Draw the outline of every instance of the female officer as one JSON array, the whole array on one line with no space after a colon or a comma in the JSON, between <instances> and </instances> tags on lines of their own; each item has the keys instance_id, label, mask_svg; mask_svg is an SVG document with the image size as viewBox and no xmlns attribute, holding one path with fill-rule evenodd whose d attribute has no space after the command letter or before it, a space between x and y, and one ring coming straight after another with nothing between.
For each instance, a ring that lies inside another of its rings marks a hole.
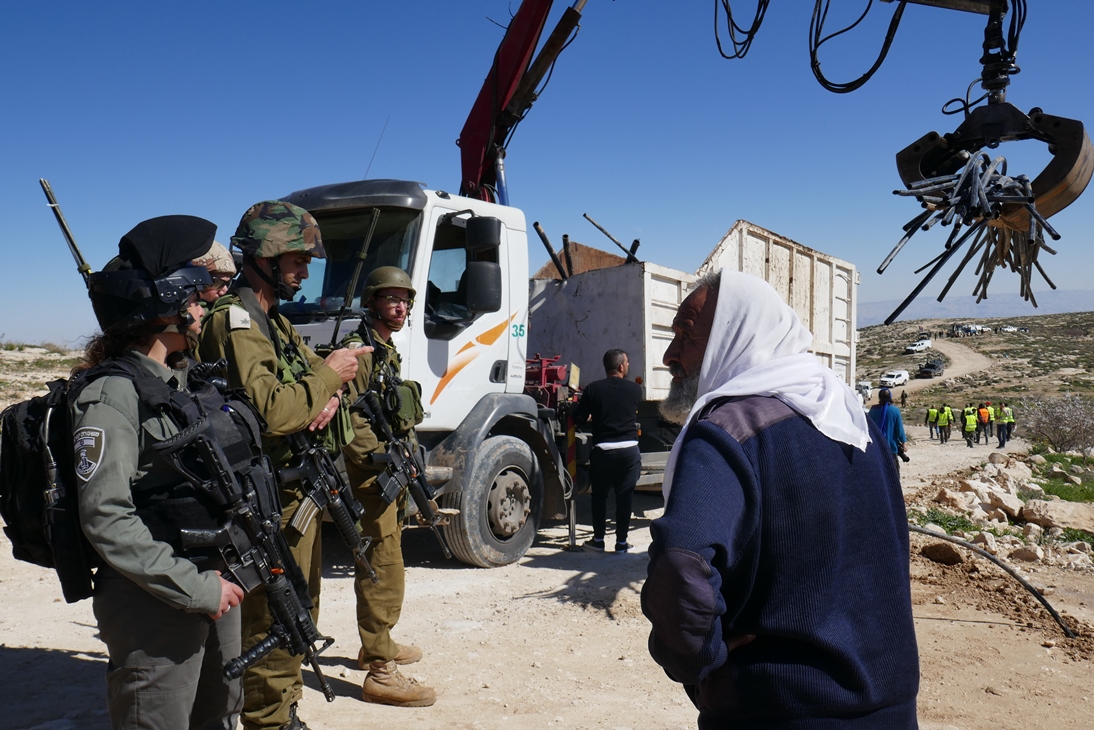
<instances>
[{"instance_id":1,"label":"female officer","mask_svg":"<svg viewBox=\"0 0 1094 730\"><path fill-rule=\"evenodd\" d=\"M139 396L140 384L159 378L163 392L186 390L186 370L171 367L195 343L201 315L197 294L211 283L207 270L188 263L209 250L216 227L211 222L191 216L165 216L140 223L119 242L119 254L100 272L89 275L89 293L102 333L90 342L70 394L79 507L84 532L101 561L95 577L94 611L109 657L107 680L110 716L113 728L234 728L241 703L240 684L223 677L224 662L240 653L239 611L230 611L242 600L243 590L213 570L202 570L183 554L178 535L186 520L210 521L211 508L154 447L180 431L166 409L153 407Z\"/></svg>"}]
</instances>

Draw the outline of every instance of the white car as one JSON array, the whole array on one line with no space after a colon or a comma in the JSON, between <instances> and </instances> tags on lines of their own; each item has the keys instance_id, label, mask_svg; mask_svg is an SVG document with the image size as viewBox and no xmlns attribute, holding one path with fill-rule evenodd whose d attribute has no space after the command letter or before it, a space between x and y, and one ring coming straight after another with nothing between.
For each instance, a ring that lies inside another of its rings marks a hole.
<instances>
[{"instance_id":1,"label":"white car","mask_svg":"<svg viewBox=\"0 0 1094 730\"><path fill-rule=\"evenodd\" d=\"M932 340L928 339L923 339L910 344L905 347L905 353L915 353L922 352L928 349L932 346Z\"/></svg>"},{"instance_id":2,"label":"white car","mask_svg":"<svg viewBox=\"0 0 1094 730\"><path fill-rule=\"evenodd\" d=\"M882 375L879 381L880 387L885 387L890 388L908 383L910 379L910 373L906 370L889 371Z\"/></svg>"},{"instance_id":3,"label":"white car","mask_svg":"<svg viewBox=\"0 0 1094 730\"><path fill-rule=\"evenodd\" d=\"M1018 331L1017 327L1009 325L1005 325L1000 328L999 332L1004 333L1014 333Z\"/></svg>"}]
</instances>

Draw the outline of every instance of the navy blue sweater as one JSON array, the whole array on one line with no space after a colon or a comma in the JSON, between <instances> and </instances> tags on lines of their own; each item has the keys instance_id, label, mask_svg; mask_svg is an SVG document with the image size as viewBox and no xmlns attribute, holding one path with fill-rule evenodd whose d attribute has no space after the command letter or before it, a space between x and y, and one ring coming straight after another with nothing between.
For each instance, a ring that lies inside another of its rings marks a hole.
<instances>
[{"instance_id":1,"label":"navy blue sweater","mask_svg":"<svg viewBox=\"0 0 1094 730\"><path fill-rule=\"evenodd\" d=\"M650 653L674 681L682 682L700 713L699 728L916 728L915 700L918 689L918 657L910 602L908 529L904 504L894 466L876 427L866 453L822 436L810 423L775 398L749 397L721 400L691 425L681 448L665 514L653 523L648 578L642 590L643 611L652 623ZM729 652L726 644L745 634L756 639Z\"/></svg>"}]
</instances>

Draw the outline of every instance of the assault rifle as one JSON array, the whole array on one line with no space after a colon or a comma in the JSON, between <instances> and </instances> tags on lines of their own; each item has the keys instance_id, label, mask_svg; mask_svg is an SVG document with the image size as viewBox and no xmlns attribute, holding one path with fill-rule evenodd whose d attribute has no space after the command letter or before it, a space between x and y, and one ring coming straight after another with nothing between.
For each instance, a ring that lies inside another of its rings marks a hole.
<instances>
[{"instance_id":1,"label":"assault rifle","mask_svg":"<svg viewBox=\"0 0 1094 730\"><path fill-rule=\"evenodd\" d=\"M353 554L355 562L368 576L373 583L379 583L377 574L366 557L366 552L371 542L371 537L362 535L355 524L365 515L364 507L353 497L348 480L343 471L325 448L312 442L304 433L299 432L285 437L294 457L294 464L278 470L278 478L283 486L298 481L303 485L304 499L294 516L290 525L302 533L323 508L328 511L342 538Z\"/></svg>"},{"instance_id":2,"label":"assault rifle","mask_svg":"<svg viewBox=\"0 0 1094 730\"><path fill-rule=\"evenodd\" d=\"M446 558L451 558L451 553L439 528L448 518L440 512L435 500L436 492L424 476L424 469L417 453L406 440L397 438L392 431L376 392L370 389L350 407L363 413L372 428L386 444L386 455L382 457L373 456L374 460L387 462L387 468L377 479L382 499L389 505L397 498L403 487L407 488L418 509L418 519L431 528L439 543ZM373 353L380 352L377 347Z\"/></svg>"},{"instance_id":3,"label":"assault rifle","mask_svg":"<svg viewBox=\"0 0 1094 730\"><path fill-rule=\"evenodd\" d=\"M268 604L273 620L266 638L225 665L224 672L229 679L239 678L248 667L279 647L295 655L302 655L314 672L328 703L336 698L318 663L318 656L333 643L333 639L320 634L309 612L311 605L306 579L292 557L280 525L278 496L273 486L270 467L247 470L241 484L219 444L207 433L199 432L203 421L179 434L180 438L164 442L160 450L174 453L174 465L223 509L227 519L218 529L181 529L180 533L182 548L188 552L213 551L224 565L223 575L248 593L260 586L265 586ZM190 442L196 446L208 478L200 477L177 456L179 449Z\"/></svg>"}]
</instances>

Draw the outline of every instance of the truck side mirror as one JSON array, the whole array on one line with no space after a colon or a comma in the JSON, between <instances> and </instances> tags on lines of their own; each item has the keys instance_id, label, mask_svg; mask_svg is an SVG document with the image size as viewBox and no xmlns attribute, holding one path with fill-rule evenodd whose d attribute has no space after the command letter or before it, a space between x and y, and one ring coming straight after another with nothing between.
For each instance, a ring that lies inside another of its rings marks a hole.
<instances>
[{"instance_id":1,"label":"truck side mirror","mask_svg":"<svg viewBox=\"0 0 1094 730\"><path fill-rule=\"evenodd\" d=\"M502 277L500 264L486 261L472 261L467 264L466 277L466 299L468 311L474 314L500 311L502 303ZM501 223L496 219L489 219L495 221Z\"/></svg>"},{"instance_id":2,"label":"truck side mirror","mask_svg":"<svg viewBox=\"0 0 1094 730\"><path fill-rule=\"evenodd\" d=\"M466 249L473 253L479 253L499 248L501 244L501 233L502 225L500 219L486 216L475 216L467 220L466 227ZM494 309L485 311L498 311Z\"/></svg>"}]
</instances>

